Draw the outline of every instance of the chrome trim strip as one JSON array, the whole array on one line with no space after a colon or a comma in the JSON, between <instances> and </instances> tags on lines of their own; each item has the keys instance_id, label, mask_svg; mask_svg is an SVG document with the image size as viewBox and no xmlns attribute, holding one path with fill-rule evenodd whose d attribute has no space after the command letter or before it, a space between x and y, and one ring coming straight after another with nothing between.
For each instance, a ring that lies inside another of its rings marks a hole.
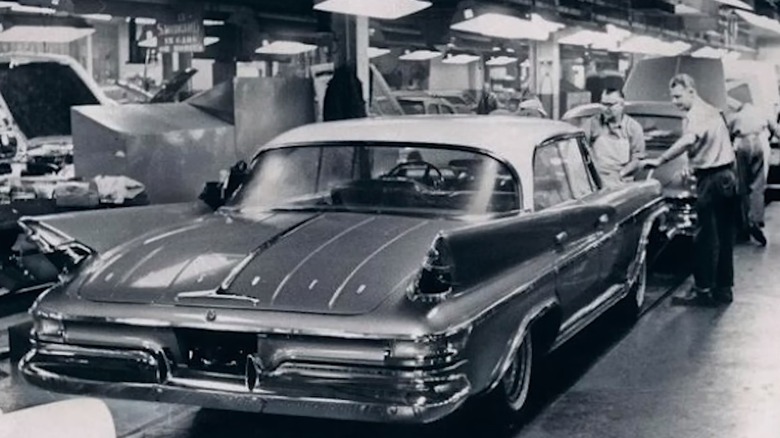
<instances>
[{"instance_id":1,"label":"chrome trim strip","mask_svg":"<svg viewBox=\"0 0 780 438\"><path fill-rule=\"evenodd\" d=\"M561 325L559 335L556 339L551 350L553 350L562 344L608 309L611 305L605 305L615 301L615 297L621 297L621 291L625 288L625 284L617 284L610 287L595 300L575 313Z\"/></svg>"},{"instance_id":2,"label":"chrome trim strip","mask_svg":"<svg viewBox=\"0 0 780 438\"><path fill-rule=\"evenodd\" d=\"M351 226L332 237L312 251L290 270L276 288L271 296L270 303L273 304L283 288L289 281L294 274L300 269L310 260L321 251L331 244L335 242L351 232L377 219L375 217L371 217Z\"/></svg>"},{"instance_id":3,"label":"chrome trim strip","mask_svg":"<svg viewBox=\"0 0 780 438\"><path fill-rule=\"evenodd\" d=\"M391 245L412 232L430 223L431 222L427 220L411 227L398 235L381 246L369 255L352 270L339 286L329 301L328 306L331 309L342 293L344 288L357 272L371 260Z\"/></svg>"},{"instance_id":4,"label":"chrome trim strip","mask_svg":"<svg viewBox=\"0 0 780 438\"><path fill-rule=\"evenodd\" d=\"M280 239L288 236L306 226L314 222L322 216L320 215L316 215L309 219L297 224L268 240L253 250L233 268L219 286L217 293L226 293L232 284L248 264L262 252L266 250L273 245Z\"/></svg>"}]
</instances>

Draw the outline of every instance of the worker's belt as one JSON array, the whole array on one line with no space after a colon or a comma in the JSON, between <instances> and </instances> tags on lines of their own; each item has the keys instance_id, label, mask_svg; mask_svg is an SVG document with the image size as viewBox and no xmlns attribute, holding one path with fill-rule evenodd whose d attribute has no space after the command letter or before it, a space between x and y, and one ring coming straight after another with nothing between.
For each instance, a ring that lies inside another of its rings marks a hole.
<instances>
[{"instance_id":1,"label":"worker's belt","mask_svg":"<svg viewBox=\"0 0 780 438\"><path fill-rule=\"evenodd\" d=\"M730 163L714 167L695 169L693 170L694 174L697 178L705 177L729 169L733 169L734 163L730 161Z\"/></svg>"}]
</instances>

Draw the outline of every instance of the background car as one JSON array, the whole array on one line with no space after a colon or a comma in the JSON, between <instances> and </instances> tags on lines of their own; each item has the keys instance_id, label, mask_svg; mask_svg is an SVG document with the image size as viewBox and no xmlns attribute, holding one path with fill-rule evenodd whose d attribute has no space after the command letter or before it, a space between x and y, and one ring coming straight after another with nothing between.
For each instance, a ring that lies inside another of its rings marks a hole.
<instances>
[{"instance_id":1,"label":"background car","mask_svg":"<svg viewBox=\"0 0 780 438\"><path fill-rule=\"evenodd\" d=\"M648 235L666 211L658 181L650 180L604 189L587 153L581 130L558 121L503 116L379 118L315 124L291 130L262 147L248 170L236 165L237 190L232 196L219 184L209 184L204 194L214 212L202 204L89 212L21 219L28 236L64 268L63 282L48 290L30 310L34 321L31 350L19 364L26 380L53 391L190 404L244 411L389 422L432 422L454 412L469 398L484 396L497 412L523 412L537 358L558 347L615 305L626 315L635 318L643 304L646 281Z\"/></svg>"},{"instance_id":2,"label":"background car","mask_svg":"<svg viewBox=\"0 0 780 438\"><path fill-rule=\"evenodd\" d=\"M695 179L688 171L688 157L684 154L654 170L652 177L661 182L664 196L670 206L668 236L680 235L692 236L695 222L694 206L696 195ZM684 113L669 102L634 102L626 101L624 113L635 119L642 125L645 137L647 156L651 158L658 157L681 136ZM602 106L596 102L576 107L565 113L561 119L581 128L592 117L600 113ZM647 171L639 171L636 179L644 179L647 175Z\"/></svg>"}]
</instances>

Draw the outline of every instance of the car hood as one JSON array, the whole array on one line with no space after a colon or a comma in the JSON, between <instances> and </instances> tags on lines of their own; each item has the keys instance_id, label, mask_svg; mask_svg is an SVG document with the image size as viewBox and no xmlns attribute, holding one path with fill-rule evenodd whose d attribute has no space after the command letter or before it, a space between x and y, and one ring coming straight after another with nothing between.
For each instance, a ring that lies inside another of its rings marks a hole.
<instances>
[{"instance_id":1,"label":"car hood","mask_svg":"<svg viewBox=\"0 0 780 438\"><path fill-rule=\"evenodd\" d=\"M267 310L343 314L359 314L370 312L391 295L400 293L421 264L428 248L439 231L455 227L459 222L451 220L349 213L321 213L281 212L252 215L213 215L180 223L148 234L112 249L86 266L76 290L82 298L102 302L192 305L222 305L233 302L224 298L242 298L232 304Z\"/></svg>"}]
</instances>

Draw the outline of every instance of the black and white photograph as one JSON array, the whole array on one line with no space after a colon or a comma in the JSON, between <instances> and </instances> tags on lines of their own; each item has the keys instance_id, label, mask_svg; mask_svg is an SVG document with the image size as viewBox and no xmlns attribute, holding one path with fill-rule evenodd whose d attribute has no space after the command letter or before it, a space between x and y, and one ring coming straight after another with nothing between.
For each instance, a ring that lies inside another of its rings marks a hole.
<instances>
[{"instance_id":1,"label":"black and white photograph","mask_svg":"<svg viewBox=\"0 0 780 438\"><path fill-rule=\"evenodd\" d=\"M780 438L780 0L18 0L0 2L0 438Z\"/></svg>"}]
</instances>

